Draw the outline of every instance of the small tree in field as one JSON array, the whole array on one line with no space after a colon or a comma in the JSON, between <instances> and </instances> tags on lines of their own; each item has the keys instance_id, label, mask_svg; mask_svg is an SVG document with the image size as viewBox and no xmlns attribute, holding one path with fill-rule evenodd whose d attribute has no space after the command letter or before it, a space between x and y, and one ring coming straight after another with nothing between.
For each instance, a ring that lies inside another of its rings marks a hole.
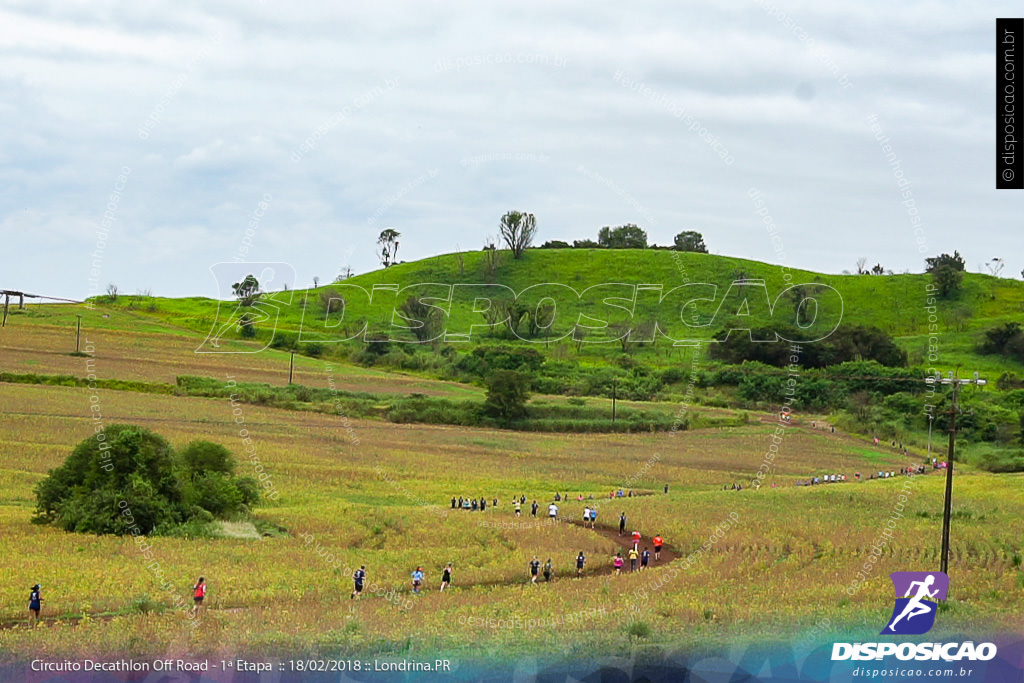
<instances>
[{"instance_id":1,"label":"small tree in field","mask_svg":"<svg viewBox=\"0 0 1024 683\"><path fill-rule=\"evenodd\" d=\"M251 339L256 337L256 326L255 328L256 317L248 313L246 313L239 317L238 326L239 332L242 338Z\"/></svg>"},{"instance_id":2,"label":"small tree in field","mask_svg":"<svg viewBox=\"0 0 1024 683\"><path fill-rule=\"evenodd\" d=\"M953 255L944 253L936 257L930 257L926 259L926 272L931 273L934 283L937 287L939 295L944 298L955 298L959 293L965 267L965 261L956 250Z\"/></svg>"},{"instance_id":3,"label":"small tree in field","mask_svg":"<svg viewBox=\"0 0 1024 683\"><path fill-rule=\"evenodd\" d=\"M520 259L523 253L532 243L536 233L536 222L534 214L515 211L508 211L501 219L499 226L501 237L512 253L514 259Z\"/></svg>"},{"instance_id":4,"label":"small tree in field","mask_svg":"<svg viewBox=\"0 0 1024 683\"><path fill-rule=\"evenodd\" d=\"M674 241L674 249L678 251L704 253L708 253L702 234L696 231L683 231L675 236Z\"/></svg>"},{"instance_id":5,"label":"small tree in field","mask_svg":"<svg viewBox=\"0 0 1024 683\"><path fill-rule=\"evenodd\" d=\"M234 294L242 306L251 306L260 296L260 285L257 279L252 274L248 274L243 280L232 285L232 289Z\"/></svg>"},{"instance_id":6,"label":"small tree in field","mask_svg":"<svg viewBox=\"0 0 1024 683\"><path fill-rule=\"evenodd\" d=\"M646 232L635 224L627 224L622 226L611 228L607 226L600 228L598 236L598 242L601 247L621 249L647 249L648 243Z\"/></svg>"},{"instance_id":7,"label":"small tree in field","mask_svg":"<svg viewBox=\"0 0 1024 683\"><path fill-rule=\"evenodd\" d=\"M397 262L397 252L399 245L398 238L401 234L392 228L387 228L381 232L377 240L380 250L380 258L383 265L386 268Z\"/></svg>"},{"instance_id":8,"label":"small tree in field","mask_svg":"<svg viewBox=\"0 0 1024 683\"><path fill-rule=\"evenodd\" d=\"M513 370L498 370L489 376L487 380L487 392L484 404L484 412L488 415L495 417L507 422L519 419L526 416L526 402L529 396L529 381L526 376Z\"/></svg>"}]
</instances>

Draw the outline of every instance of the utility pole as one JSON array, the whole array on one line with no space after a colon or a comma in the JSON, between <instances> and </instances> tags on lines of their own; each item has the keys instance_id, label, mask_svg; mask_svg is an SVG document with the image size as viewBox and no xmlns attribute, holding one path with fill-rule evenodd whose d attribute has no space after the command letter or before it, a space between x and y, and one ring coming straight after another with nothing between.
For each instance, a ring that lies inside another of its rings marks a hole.
<instances>
[{"instance_id":1,"label":"utility pole","mask_svg":"<svg viewBox=\"0 0 1024 683\"><path fill-rule=\"evenodd\" d=\"M617 378L613 377L612 382L612 390L613 388L612 397L612 421L614 425L616 417L616 392Z\"/></svg>"},{"instance_id":2,"label":"utility pole","mask_svg":"<svg viewBox=\"0 0 1024 683\"><path fill-rule=\"evenodd\" d=\"M928 413L929 423L929 427L927 449L927 455L929 463L931 462L932 455L932 450L931 446L932 440L932 431L934 419L934 413Z\"/></svg>"},{"instance_id":3,"label":"utility pole","mask_svg":"<svg viewBox=\"0 0 1024 683\"><path fill-rule=\"evenodd\" d=\"M294 350L290 352L289 376L288 384L291 385L293 378L294 358L295 352Z\"/></svg>"},{"instance_id":4,"label":"utility pole","mask_svg":"<svg viewBox=\"0 0 1024 683\"><path fill-rule=\"evenodd\" d=\"M937 375L935 381L952 385L952 399L951 408L947 411L951 418L949 436L943 517L941 554L940 559L940 571L948 574L948 561L951 515L951 503L953 487L953 465L955 445L956 425L956 417L958 410L958 390L961 385L972 384L984 386L987 382L979 377L976 371L972 379L957 379L951 371L945 379Z\"/></svg>"},{"instance_id":5,"label":"utility pole","mask_svg":"<svg viewBox=\"0 0 1024 683\"><path fill-rule=\"evenodd\" d=\"M80 353L80 332L82 315L77 313L76 345L75 354Z\"/></svg>"}]
</instances>

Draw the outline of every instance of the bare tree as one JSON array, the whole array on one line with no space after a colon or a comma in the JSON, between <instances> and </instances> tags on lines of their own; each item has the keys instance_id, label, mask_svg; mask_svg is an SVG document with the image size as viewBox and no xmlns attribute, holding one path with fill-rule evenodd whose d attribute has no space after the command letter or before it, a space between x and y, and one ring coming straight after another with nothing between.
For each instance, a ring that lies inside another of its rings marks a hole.
<instances>
[{"instance_id":1,"label":"bare tree","mask_svg":"<svg viewBox=\"0 0 1024 683\"><path fill-rule=\"evenodd\" d=\"M497 248L495 237L489 237L485 239L483 248L484 256L484 275L489 281L493 279L500 264L501 260L501 255Z\"/></svg>"},{"instance_id":2,"label":"bare tree","mask_svg":"<svg viewBox=\"0 0 1024 683\"><path fill-rule=\"evenodd\" d=\"M525 249L532 245L536 230L536 222L534 214L515 211L508 211L501 219L499 226L501 237L512 253L514 259L520 259Z\"/></svg>"},{"instance_id":3,"label":"bare tree","mask_svg":"<svg viewBox=\"0 0 1024 683\"><path fill-rule=\"evenodd\" d=\"M993 257L986 265L991 275L998 277L1005 265L1004 260L998 257Z\"/></svg>"},{"instance_id":4,"label":"bare tree","mask_svg":"<svg viewBox=\"0 0 1024 683\"><path fill-rule=\"evenodd\" d=\"M574 327L572 338L574 341L576 353L579 354L587 336L588 328L582 326L578 324Z\"/></svg>"},{"instance_id":5,"label":"bare tree","mask_svg":"<svg viewBox=\"0 0 1024 683\"><path fill-rule=\"evenodd\" d=\"M866 257L861 257L857 259L856 266L856 272L858 275L865 274L868 272L865 267L866 267L867 259Z\"/></svg>"},{"instance_id":6,"label":"bare tree","mask_svg":"<svg viewBox=\"0 0 1024 683\"><path fill-rule=\"evenodd\" d=\"M313 279L313 285L315 289L319 286L319 282L320 280L319 276L314 276Z\"/></svg>"},{"instance_id":7,"label":"bare tree","mask_svg":"<svg viewBox=\"0 0 1024 683\"><path fill-rule=\"evenodd\" d=\"M461 249L457 243L455 255L459 266L459 275L461 276L465 274L465 262L464 255Z\"/></svg>"},{"instance_id":8,"label":"bare tree","mask_svg":"<svg viewBox=\"0 0 1024 683\"><path fill-rule=\"evenodd\" d=\"M113 283L109 283L106 289L106 293L112 303L118 299L119 289L117 285Z\"/></svg>"},{"instance_id":9,"label":"bare tree","mask_svg":"<svg viewBox=\"0 0 1024 683\"><path fill-rule=\"evenodd\" d=\"M338 283L350 278L353 276L353 269L349 265L343 266L337 277L335 278L334 283Z\"/></svg>"}]
</instances>

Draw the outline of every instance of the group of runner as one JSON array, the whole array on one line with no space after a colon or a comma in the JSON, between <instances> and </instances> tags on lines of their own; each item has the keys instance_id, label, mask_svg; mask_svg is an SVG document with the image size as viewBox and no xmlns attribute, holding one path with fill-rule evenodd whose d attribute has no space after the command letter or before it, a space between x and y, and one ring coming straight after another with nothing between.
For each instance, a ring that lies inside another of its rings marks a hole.
<instances>
[{"instance_id":1,"label":"group of runner","mask_svg":"<svg viewBox=\"0 0 1024 683\"><path fill-rule=\"evenodd\" d=\"M467 497L453 497L451 499L451 509L460 509L474 511L484 511L489 504L493 507L497 507L499 501L496 497L491 499L490 503L486 498L482 496L478 499L471 499Z\"/></svg>"},{"instance_id":2,"label":"group of runner","mask_svg":"<svg viewBox=\"0 0 1024 683\"><path fill-rule=\"evenodd\" d=\"M624 559L621 550L612 559L612 564L615 574L621 574L627 558L630 562L630 571L641 571L647 568L652 560L652 552L646 547L640 548L642 536L638 530L631 532L632 545ZM556 575L553 559L549 557L542 563L536 554L528 563L528 573L529 583L536 584L541 576L549 583ZM417 566L411 574L411 589L413 594L420 594L425 582L425 574L422 566ZM362 566L353 573L354 589L350 598L358 598L364 587L366 579L366 567ZM588 524L595 530L598 513L596 507L584 506L582 521L585 528ZM441 581L439 591L443 592L452 582L453 568L450 562L441 570ZM575 559L576 577L582 577L587 563L587 557L581 549ZM559 508L558 503L568 498L556 493L548 508L549 518L557 519ZM665 540L659 534L653 538L653 561L659 561ZM523 494L511 500L516 516L520 515L527 498ZM627 517L624 511L619 516L619 536L626 534ZM536 517L541 505L535 499L531 504L531 514ZM466 499L452 498L453 508L461 507ZM493 499L493 505L497 505L497 499Z\"/></svg>"}]
</instances>

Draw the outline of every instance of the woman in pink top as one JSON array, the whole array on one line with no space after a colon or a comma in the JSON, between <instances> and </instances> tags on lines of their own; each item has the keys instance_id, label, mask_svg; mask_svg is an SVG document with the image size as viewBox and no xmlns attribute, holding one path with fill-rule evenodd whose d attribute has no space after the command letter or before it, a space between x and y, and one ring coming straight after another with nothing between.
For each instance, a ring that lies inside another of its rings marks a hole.
<instances>
[{"instance_id":1,"label":"woman in pink top","mask_svg":"<svg viewBox=\"0 0 1024 683\"><path fill-rule=\"evenodd\" d=\"M620 552L615 555L614 562L614 566L616 575L620 575L624 562L624 560Z\"/></svg>"}]
</instances>

